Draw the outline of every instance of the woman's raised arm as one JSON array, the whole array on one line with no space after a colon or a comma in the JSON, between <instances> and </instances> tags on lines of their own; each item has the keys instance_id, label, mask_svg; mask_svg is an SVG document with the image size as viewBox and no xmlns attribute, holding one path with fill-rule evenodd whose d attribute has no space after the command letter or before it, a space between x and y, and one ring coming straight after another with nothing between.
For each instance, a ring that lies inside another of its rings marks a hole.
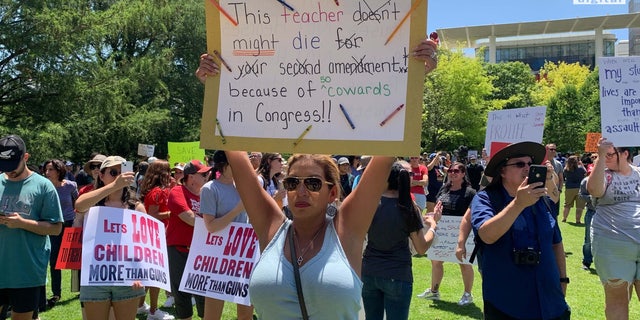
<instances>
[{"instance_id":1,"label":"woman's raised arm","mask_svg":"<svg viewBox=\"0 0 640 320\"><path fill-rule=\"evenodd\" d=\"M246 152L240 151L226 151L227 159L233 171L234 180L239 194L245 207L249 220L253 227L260 243L262 251L271 240L282 223L286 218L276 202L259 184L258 180Z\"/></svg>"}]
</instances>

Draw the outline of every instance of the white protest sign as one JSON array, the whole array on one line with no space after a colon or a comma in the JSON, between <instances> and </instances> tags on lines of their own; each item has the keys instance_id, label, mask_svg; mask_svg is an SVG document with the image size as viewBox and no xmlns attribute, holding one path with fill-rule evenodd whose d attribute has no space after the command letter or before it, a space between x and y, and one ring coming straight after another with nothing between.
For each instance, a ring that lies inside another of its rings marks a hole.
<instances>
[{"instance_id":1,"label":"white protest sign","mask_svg":"<svg viewBox=\"0 0 640 320\"><path fill-rule=\"evenodd\" d=\"M367 154L415 154L419 152L420 129L425 63L412 57L412 51L425 36L427 1L398 0L394 1L376 0L371 2L341 1L339 7L332 1L291 1L294 12L276 1L219 2L218 8L209 1L205 1L208 51L220 65L220 76L207 78L201 133L202 146L211 149L227 149L240 148L244 150L316 153Z\"/></svg>"},{"instance_id":2,"label":"white protest sign","mask_svg":"<svg viewBox=\"0 0 640 320\"><path fill-rule=\"evenodd\" d=\"M108 207L92 207L86 216L83 234L83 240L81 286L131 286L134 281L140 281L145 286L156 287L170 291L170 283L165 231L163 223L147 214L131 210Z\"/></svg>"},{"instance_id":3,"label":"white protest sign","mask_svg":"<svg viewBox=\"0 0 640 320\"><path fill-rule=\"evenodd\" d=\"M224 229L215 233L209 233L206 229L202 218L196 217L193 236L188 258L180 285L180 291L245 305L250 305L250 299L248 289L250 276L254 267L260 256L259 246L254 230L250 224L233 222Z\"/></svg>"},{"instance_id":4,"label":"white protest sign","mask_svg":"<svg viewBox=\"0 0 640 320\"><path fill-rule=\"evenodd\" d=\"M154 155L154 151L155 147L154 145L140 144L138 144L138 147L137 154L142 156L151 157Z\"/></svg>"},{"instance_id":5,"label":"white protest sign","mask_svg":"<svg viewBox=\"0 0 640 320\"><path fill-rule=\"evenodd\" d=\"M502 110L493 111L488 114L487 126L485 140L485 147L488 155L491 156L505 146L512 143L525 141L542 142L546 109L545 105L537 107L532 107Z\"/></svg>"},{"instance_id":6,"label":"white protest sign","mask_svg":"<svg viewBox=\"0 0 640 320\"><path fill-rule=\"evenodd\" d=\"M598 64L599 68L600 99L601 117L601 129L602 137L606 138L611 141L617 146L637 146L640 138L640 57L636 56L634 57L615 57L599 58Z\"/></svg>"},{"instance_id":7,"label":"white protest sign","mask_svg":"<svg viewBox=\"0 0 640 320\"><path fill-rule=\"evenodd\" d=\"M469 264L468 260L475 246L474 241L474 236L473 232L470 232L466 245L467 256L463 263L456 258L455 253L457 246L459 227L462 217L458 216L442 216L441 220L438 223L437 238L427 252L427 257L432 260L444 261L458 263ZM476 264L475 259L473 264Z\"/></svg>"}]
</instances>

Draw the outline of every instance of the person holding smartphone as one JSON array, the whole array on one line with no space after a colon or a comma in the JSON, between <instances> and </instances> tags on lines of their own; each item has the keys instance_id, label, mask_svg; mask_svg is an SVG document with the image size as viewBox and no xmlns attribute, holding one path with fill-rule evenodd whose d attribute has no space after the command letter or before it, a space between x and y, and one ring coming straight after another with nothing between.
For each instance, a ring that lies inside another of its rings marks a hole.
<instances>
[{"instance_id":1,"label":"person holding smartphone","mask_svg":"<svg viewBox=\"0 0 640 320\"><path fill-rule=\"evenodd\" d=\"M485 170L485 175L492 177L491 183L476 195L471 204L471 220L474 234L478 240L478 262L481 267L484 308L484 319L570 319L570 309L565 299L566 286L569 282L566 272L565 254L559 226L555 217L554 206L559 197L551 164L545 160L545 146L534 142L520 142L509 145L495 154L490 160ZM545 177L544 182L530 183L530 171L533 165L545 161L546 172L533 172L531 179Z\"/></svg>"}]
</instances>

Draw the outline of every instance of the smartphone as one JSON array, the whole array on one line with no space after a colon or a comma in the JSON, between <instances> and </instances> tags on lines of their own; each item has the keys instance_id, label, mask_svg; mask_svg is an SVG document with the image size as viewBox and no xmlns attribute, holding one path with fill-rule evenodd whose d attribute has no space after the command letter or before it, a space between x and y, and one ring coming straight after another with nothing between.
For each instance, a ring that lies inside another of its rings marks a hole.
<instances>
[{"instance_id":1,"label":"smartphone","mask_svg":"<svg viewBox=\"0 0 640 320\"><path fill-rule=\"evenodd\" d=\"M123 173L128 172L132 172L133 170L133 162L131 161L127 161L121 165L121 172Z\"/></svg>"},{"instance_id":2,"label":"smartphone","mask_svg":"<svg viewBox=\"0 0 640 320\"><path fill-rule=\"evenodd\" d=\"M544 187L546 180L547 171L547 167L544 165L531 165L529 170L528 179L528 184L532 184L536 182L542 182L543 184L536 188L540 188Z\"/></svg>"}]
</instances>

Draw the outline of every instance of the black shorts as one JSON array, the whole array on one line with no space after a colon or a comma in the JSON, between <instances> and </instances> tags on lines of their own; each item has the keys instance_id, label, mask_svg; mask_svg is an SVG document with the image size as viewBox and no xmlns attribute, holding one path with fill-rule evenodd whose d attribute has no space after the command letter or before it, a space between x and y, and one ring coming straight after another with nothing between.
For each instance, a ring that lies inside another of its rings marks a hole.
<instances>
[{"instance_id":1,"label":"black shorts","mask_svg":"<svg viewBox=\"0 0 640 320\"><path fill-rule=\"evenodd\" d=\"M39 300L41 291L41 286L36 287L22 288L10 288L0 289L0 306L5 305L10 305L13 312L20 313L33 312L39 304Z\"/></svg>"}]
</instances>

